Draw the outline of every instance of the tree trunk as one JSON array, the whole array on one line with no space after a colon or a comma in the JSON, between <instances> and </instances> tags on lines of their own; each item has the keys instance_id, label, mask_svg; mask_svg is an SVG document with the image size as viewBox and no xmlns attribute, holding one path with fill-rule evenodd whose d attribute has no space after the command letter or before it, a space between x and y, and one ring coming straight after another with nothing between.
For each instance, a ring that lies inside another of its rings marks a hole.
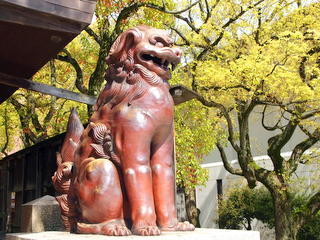
<instances>
[{"instance_id":1,"label":"tree trunk","mask_svg":"<svg viewBox=\"0 0 320 240\"><path fill-rule=\"evenodd\" d=\"M296 222L291 207L290 200L285 192L280 192L282 193L275 194L273 197L275 216L275 228L276 240L296 240L297 238L297 234L299 229L299 225L297 221Z\"/></svg>"},{"instance_id":2,"label":"tree trunk","mask_svg":"<svg viewBox=\"0 0 320 240\"><path fill-rule=\"evenodd\" d=\"M199 214L200 216L200 210L196 208L195 190L191 190L191 191L185 193L186 209L187 215L189 222L193 224L196 227L200 227Z\"/></svg>"}]
</instances>

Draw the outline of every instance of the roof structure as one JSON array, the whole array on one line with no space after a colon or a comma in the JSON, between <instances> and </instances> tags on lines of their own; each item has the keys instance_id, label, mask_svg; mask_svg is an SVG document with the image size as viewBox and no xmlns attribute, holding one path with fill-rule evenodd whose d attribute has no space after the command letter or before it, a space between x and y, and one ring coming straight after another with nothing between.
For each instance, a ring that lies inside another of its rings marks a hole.
<instances>
[{"instance_id":1,"label":"roof structure","mask_svg":"<svg viewBox=\"0 0 320 240\"><path fill-rule=\"evenodd\" d=\"M0 74L5 74L14 77L29 79L56 54L85 28L91 21L95 8L96 0L0 0ZM0 104L14 93L18 89L11 84L4 84L0 76Z\"/></svg>"},{"instance_id":2,"label":"roof structure","mask_svg":"<svg viewBox=\"0 0 320 240\"><path fill-rule=\"evenodd\" d=\"M8 98L19 88L23 88L43 93L92 105L96 102L95 97L77 93L58 88L29 80L32 76L62 49L87 26L91 23L92 18L95 8L96 0L0 0L0 104ZM196 97L196 93L180 85L178 86L173 86L170 90L176 105L184 102Z\"/></svg>"}]
</instances>

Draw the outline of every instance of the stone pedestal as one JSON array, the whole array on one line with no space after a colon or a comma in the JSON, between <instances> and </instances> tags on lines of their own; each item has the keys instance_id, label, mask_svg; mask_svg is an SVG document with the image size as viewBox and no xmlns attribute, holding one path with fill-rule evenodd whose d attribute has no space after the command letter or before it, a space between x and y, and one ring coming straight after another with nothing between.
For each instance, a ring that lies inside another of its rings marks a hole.
<instances>
[{"instance_id":1,"label":"stone pedestal","mask_svg":"<svg viewBox=\"0 0 320 240\"><path fill-rule=\"evenodd\" d=\"M150 236L152 237L140 236L115 237L100 235L78 234L72 234L65 232L50 232L34 233L30 233L6 234L6 240L42 240L46 239L55 240L107 240L120 240L124 239L129 240L190 240L249 240L260 240L260 236L259 232L253 231L228 230L212 229L208 229L200 228L202 229L197 229L193 232L169 232L163 233L159 236Z\"/></svg>"},{"instance_id":2,"label":"stone pedestal","mask_svg":"<svg viewBox=\"0 0 320 240\"><path fill-rule=\"evenodd\" d=\"M51 196L47 195L42 197L22 205L21 214L21 232L31 232L36 233L34 232L53 231L65 231L60 217L60 210L59 205L55 198Z\"/></svg>"}]
</instances>

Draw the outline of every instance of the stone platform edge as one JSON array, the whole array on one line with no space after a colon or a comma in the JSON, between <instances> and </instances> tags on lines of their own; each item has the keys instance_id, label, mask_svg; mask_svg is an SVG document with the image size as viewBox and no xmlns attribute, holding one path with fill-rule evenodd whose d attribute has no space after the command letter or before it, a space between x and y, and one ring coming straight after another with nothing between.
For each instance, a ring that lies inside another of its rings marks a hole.
<instances>
[{"instance_id":1,"label":"stone platform edge","mask_svg":"<svg viewBox=\"0 0 320 240\"><path fill-rule=\"evenodd\" d=\"M242 240L260 240L260 233L256 231L229 230L217 229L201 228L197 228L194 232L164 232L159 236L135 236L135 235L124 237L119 237L99 235L81 234L71 234L67 232L50 231L37 233L20 233L6 234L5 240L65 240L107 240L121 240L125 239L132 240L172 240L235 240L233 239Z\"/></svg>"}]
</instances>

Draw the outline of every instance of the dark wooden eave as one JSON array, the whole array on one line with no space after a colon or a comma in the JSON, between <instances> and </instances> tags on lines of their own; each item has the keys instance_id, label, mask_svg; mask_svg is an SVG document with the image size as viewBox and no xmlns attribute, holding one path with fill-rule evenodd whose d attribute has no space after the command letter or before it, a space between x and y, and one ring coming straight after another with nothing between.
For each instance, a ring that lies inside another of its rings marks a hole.
<instances>
[{"instance_id":1,"label":"dark wooden eave","mask_svg":"<svg viewBox=\"0 0 320 240\"><path fill-rule=\"evenodd\" d=\"M34 74L62 49L88 25L90 24L95 8L96 0L0 0L0 73L2 73L21 78L27 79L31 78ZM10 85L0 84L0 104L14 93L18 89Z\"/></svg>"},{"instance_id":2,"label":"dark wooden eave","mask_svg":"<svg viewBox=\"0 0 320 240\"><path fill-rule=\"evenodd\" d=\"M30 78L88 25L90 24L95 8L96 0L0 0L0 104L14 93L19 88L23 88L43 93L92 105L96 102L94 97L76 93L31 81ZM195 94L190 90L182 86L173 86L170 90L176 105L194 98Z\"/></svg>"}]
</instances>

